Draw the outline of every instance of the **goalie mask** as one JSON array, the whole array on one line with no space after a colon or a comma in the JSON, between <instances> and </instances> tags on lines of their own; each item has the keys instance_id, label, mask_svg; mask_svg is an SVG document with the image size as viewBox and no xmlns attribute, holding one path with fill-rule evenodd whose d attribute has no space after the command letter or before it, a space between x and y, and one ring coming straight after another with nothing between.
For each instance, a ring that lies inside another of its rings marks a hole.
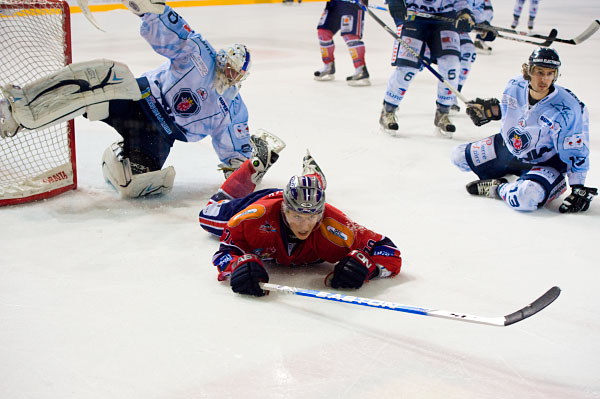
<instances>
[{"instance_id":1,"label":"goalie mask","mask_svg":"<svg viewBox=\"0 0 600 399\"><path fill-rule=\"evenodd\" d=\"M553 82L554 83L557 79L559 75L559 70L561 63L558 53L554 49L550 48L540 47L533 51L528 60L528 63L523 65L523 75L529 81L534 67L538 66L555 70L555 76Z\"/></svg>"},{"instance_id":2,"label":"goalie mask","mask_svg":"<svg viewBox=\"0 0 600 399\"><path fill-rule=\"evenodd\" d=\"M216 57L216 67L215 86L218 93L222 95L227 89L234 86L239 90L242 81L247 77L251 63L250 53L246 46L241 44L236 44L228 48L219 50Z\"/></svg>"},{"instance_id":3,"label":"goalie mask","mask_svg":"<svg viewBox=\"0 0 600 399\"><path fill-rule=\"evenodd\" d=\"M293 176L285 187L283 195L284 204L286 208L295 212L305 214L321 214L325 206L325 193L320 181L314 176Z\"/></svg>"}]
</instances>

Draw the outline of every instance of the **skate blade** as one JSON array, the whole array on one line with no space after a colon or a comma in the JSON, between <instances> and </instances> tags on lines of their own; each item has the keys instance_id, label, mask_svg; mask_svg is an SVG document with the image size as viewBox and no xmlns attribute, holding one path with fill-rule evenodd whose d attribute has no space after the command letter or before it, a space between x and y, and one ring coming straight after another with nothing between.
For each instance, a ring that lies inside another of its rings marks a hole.
<instances>
[{"instance_id":1,"label":"skate blade","mask_svg":"<svg viewBox=\"0 0 600 399\"><path fill-rule=\"evenodd\" d=\"M379 126L380 130L392 137L398 137L399 135L399 131L397 130L388 129L380 125Z\"/></svg>"},{"instance_id":2,"label":"skate blade","mask_svg":"<svg viewBox=\"0 0 600 399\"><path fill-rule=\"evenodd\" d=\"M314 76L314 80L319 81L330 81L334 80L335 76L331 74L323 76Z\"/></svg>"},{"instance_id":3,"label":"skate blade","mask_svg":"<svg viewBox=\"0 0 600 399\"><path fill-rule=\"evenodd\" d=\"M435 130L436 135L446 138L451 139L453 138L453 133L455 132L446 131L438 127L436 127Z\"/></svg>"},{"instance_id":4,"label":"skate blade","mask_svg":"<svg viewBox=\"0 0 600 399\"><path fill-rule=\"evenodd\" d=\"M347 81L347 83L348 85L353 87L370 86L371 84L370 80L368 79L363 79L359 80L353 80Z\"/></svg>"}]
</instances>

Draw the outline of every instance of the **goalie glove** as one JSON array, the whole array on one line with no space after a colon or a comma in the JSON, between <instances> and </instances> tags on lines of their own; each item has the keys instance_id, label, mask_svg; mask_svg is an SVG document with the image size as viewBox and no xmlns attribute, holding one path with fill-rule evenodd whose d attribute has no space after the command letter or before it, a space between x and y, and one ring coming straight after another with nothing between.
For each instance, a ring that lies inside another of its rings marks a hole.
<instances>
[{"instance_id":1,"label":"goalie glove","mask_svg":"<svg viewBox=\"0 0 600 399\"><path fill-rule=\"evenodd\" d=\"M157 14L162 14L165 9L165 1L159 0L122 0L123 3L130 11L139 16L141 16L146 13Z\"/></svg>"},{"instance_id":2,"label":"goalie glove","mask_svg":"<svg viewBox=\"0 0 600 399\"><path fill-rule=\"evenodd\" d=\"M486 99L476 98L475 100L467 102L466 112L476 126L481 126L493 120L500 120L501 116L500 103L498 99L494 98Z\"/></svg>"},{"instance_id":3,"label":"goalie glove","mask_svg":"<svg viewBox=\"0 0 600 399\"><path fill-rule=\"evenodd\" d=\"M375 262L365 253L359 250L353 250L336 265L333 272L326 279L326 285L328 280L332 288L350 288L357 289L361 287L365 281L372 279L378 276L380 271Z\"/></svg>"},{"instance_id":4,"label":"goalie glove","mask_svg":"<svg viewBox=\"0 0 600 399\"><path fill-rule=\"evenodd\" d=\"M572 185L571 188L572 190L570 195L566 197L562 204L560 205L559 210L562 213L573 213L582 212L586 211L589 207L592 200L594 196L598 195L598 189L594 188L586 187L582 185Z\"/></svg>"}]
</instances>

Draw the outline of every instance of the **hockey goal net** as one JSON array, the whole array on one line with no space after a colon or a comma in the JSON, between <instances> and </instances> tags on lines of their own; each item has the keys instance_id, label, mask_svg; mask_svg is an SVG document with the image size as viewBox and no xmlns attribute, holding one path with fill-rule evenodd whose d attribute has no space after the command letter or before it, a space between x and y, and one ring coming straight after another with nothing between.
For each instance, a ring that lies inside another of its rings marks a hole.
<instances>
[{"instance_id":1,"label":"hockey goal net","mask_svg":"<svg viewBox=\"0 0 600 399\"><path fill-rule=\"evenodd\" d=\"M71 62L70 11L67 2L55 0L0 0L0 85L9 84L22 85L60 69ZM14 204L47 198L75 188L77 184L75 156L74 125L73 120L44 129L21 131L12 138L0 138L0 206Z\"/></svg>"}]
</instances>

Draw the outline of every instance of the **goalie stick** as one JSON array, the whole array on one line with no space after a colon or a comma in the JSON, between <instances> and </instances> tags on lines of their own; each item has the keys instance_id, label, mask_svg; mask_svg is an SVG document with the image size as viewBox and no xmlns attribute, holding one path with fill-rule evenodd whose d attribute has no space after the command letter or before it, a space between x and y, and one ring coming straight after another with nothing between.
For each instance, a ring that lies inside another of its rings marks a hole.
<instances>
[{"instance_id":1,"label":"goalie stick","mask_svg":"<svg viewBox=\"0 0 600 399\"><path fill-rule=\"evenodd\" d=\"M392 36L412 55L416 58L441 82L465 104L469 101L449 82L432 67L430 62L422 57L414 50L393 30L362 2L362 0L354 0L359 7L365 12L367 13Z\"/></svg>"},{"instance_id":2,"label":"goalie stick","mask_svg":"<svg viewBox=\"0 0 600 399\"><path fill-rule=\"evenodd\" d=\"M563 39L555 37L551 37L552 33L555 29L552 30L549 35L544 35L520 31L508 28L504 28L485 24L477 24L473 27L475 29L509 33L521 36L525 36L540 39L546 40L546 44L550 39L554 42L576 45L586 40L600 29L600 20L594 20L583 32L574 38L570 39ZM455 19L416 11L409 11L407 15L434 19L447 22L455 22ZM506 38L506 36L501 36L502 38Z\"/></svg>"},{"instance_id":3,"label":"goalie stick","mask_svg":"<svg viewBox=\"0 0 600 399\"><path fill-rule=\"evenodd\" d=\"M371 299L341 294L336 294L324 291L313 290L267 283L259 283L260 287L266 291L281 292L296 295L333 301L402 312L466 322L496 326L508 326L523 320L539 312L552 303L559 296L561 291L559 287L555 286L551 288L545 293L530 304L514 312L504 316L486 317L436 309L410 306L381 300Z\"/></svg>"}]
</instances>

